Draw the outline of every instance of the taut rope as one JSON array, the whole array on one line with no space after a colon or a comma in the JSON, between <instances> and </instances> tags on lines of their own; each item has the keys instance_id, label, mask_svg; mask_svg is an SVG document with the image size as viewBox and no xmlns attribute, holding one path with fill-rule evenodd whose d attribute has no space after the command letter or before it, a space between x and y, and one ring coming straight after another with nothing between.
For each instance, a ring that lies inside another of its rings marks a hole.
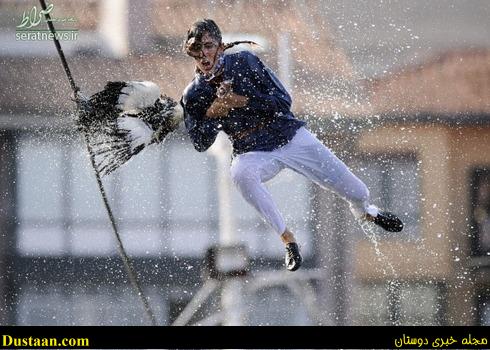
<instances>
[{"instance_id":1,"label":"taut rope","mask_svg":"<svg viewBox=\"0 0 490 350\"><path fill-rule=\"evenodd\" d=\"M113 231L117 241L118 249L131 283L135 289L143 304L146 313L150 320L152 325L156 326L157 322L154 314L149 304L148 299L145 295L138 281L130 259L126 252L121 239L114 216L111 209L102 183L100 174L96 166L95 160L95 156L89 143L89 136L87 131L84 134L88 152L90 156L91 163L94 170L97 182L103 201L105 207L110 220ZM53 36L53 40L72 89L75 97L75 102L77 105L77 110L80 110L80 89L76 85L61 47L56 35L56 31L52 22L46 6L45 0L40 0L48 26Z\"/></svg>"}]
</instances>

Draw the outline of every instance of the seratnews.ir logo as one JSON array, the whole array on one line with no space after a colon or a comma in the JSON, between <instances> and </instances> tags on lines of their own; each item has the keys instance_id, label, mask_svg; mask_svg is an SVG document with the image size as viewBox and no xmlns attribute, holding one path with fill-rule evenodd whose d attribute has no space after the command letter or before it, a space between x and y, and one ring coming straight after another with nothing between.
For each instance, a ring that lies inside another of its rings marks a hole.
<instances>
[{"instance_id":1,"label":"seratnews.ir logo","mask_svg":"<svg viewBox=\"0 0 490 350\"><path fill-rule=\"evenodd\" d=\"M16 26L16 40L26 41L45 40L52 40L55 38L59 40L70 41L76 40L78 36L78 29L70 28L70 26L77 21L74 17L52 17L51 14L54 8L54 4L49 4L46 8L46 10L41 9L38 11L37 7L33 6L29 11L24 11L22 16L21 23ZM49 21L57 24L57 26L55 34L51 33L47 26L45 15L49 15Z\"/></svg>"}]
</instances>

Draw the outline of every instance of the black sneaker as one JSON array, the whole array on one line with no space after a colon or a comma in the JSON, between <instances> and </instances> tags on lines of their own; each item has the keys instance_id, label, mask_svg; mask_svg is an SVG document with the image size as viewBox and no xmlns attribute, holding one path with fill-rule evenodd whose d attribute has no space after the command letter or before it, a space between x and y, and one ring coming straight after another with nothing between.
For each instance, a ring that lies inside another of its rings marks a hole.
<instances>
[{"instance_id":1,"label":"black sneaker","mask_svg":"<svg viewBox=\"0 0 490 350\"><path fill-rule=\"evenodd\" d=\"M296 271L301 266L302 262L302 257L300 253L298 244L296 243L288 243L286 246L286 253L285 260L286 268L290 271Z\"/></svg>"},{"instance_id":2,"label":"black sneaker","mask_svg":"<svg viewBox=\"0 0 490 350\"><path fill-rule=\"evenodd\" d=\"M380 211L373 221L375 224L381 227L385 230L391 232L399 232L403 229L403 225L404 226L402 222L397 216L392 213L388 212L382 212Z\"/></svg>"}]
</instances>

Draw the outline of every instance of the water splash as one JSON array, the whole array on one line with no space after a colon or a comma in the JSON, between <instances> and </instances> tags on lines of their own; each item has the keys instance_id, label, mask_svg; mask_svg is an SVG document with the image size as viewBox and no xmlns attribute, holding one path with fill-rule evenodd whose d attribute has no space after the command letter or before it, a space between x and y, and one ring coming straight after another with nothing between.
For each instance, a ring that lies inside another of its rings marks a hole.
<instances>
[{"instance_id":1,"label":"water splash","mask_svg":"<svg viewBox=\"0 0 490 350\"><path fill-rule=\"evenodd\" d=\"M384 275L388 277L388 273L385 267L386 265L391 273L392 278L388 280L387 288L389 297L388 300L388 313L390 316L390 320L391 324L397 326L401 325L400 318L398 314L398 305L396 296L399 295L399 292L401 284L399 276L390 260L383 254L379 247L379 245L374 228L371 223L364 220L359 222L361 228L363 232L373 244L373 247L376 254L378 260L382 263L381 268Z\"/></svg>"}]
</instances>

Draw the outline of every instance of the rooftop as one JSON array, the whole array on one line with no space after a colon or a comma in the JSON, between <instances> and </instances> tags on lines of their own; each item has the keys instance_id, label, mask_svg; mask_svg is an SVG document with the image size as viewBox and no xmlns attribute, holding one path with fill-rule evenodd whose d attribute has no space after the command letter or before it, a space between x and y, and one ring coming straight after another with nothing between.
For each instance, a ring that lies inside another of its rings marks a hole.
<instances>
[{"instance_id":1,"label":"rooftop","mask_svg":"<svg viewBox=\"0 0 490 350\"><path fill-rule=\"evenodd\" d=\"M490 114L490 22L482 19L487 18L490 10L486 0L472 0L425 2L416 0L394 1L383 5L381 1L280 1L254 2L223 0L213 2L165 0L129 1L129 14L140 13L137 22L133 16L132 25L148 34L151 45L144 50L134 50L121 59L107 57L97 50L73 49L68 42L62 42L75 80L85 95L101 90L108 80L150 80L156 82L167 95L177 99L193 75L193 62L180 52L181 44L189 25L198 18L211 17L221 26L225 37L262 38L265 48L257 53L283 80L288 79L293 98L293 111L299 115L322 119L345 115L361 117L378 114L404 117L408 114L461 115ZM70 100L71 91L53 44L49 42L36 42L48 55L0 55L0 114L65 115L75 107ZM97 25L101 1L93 0L80 4L76 1L66 0L56 7L59 16L76 12L82 40L86 35L103 46L102 39L97 36ZM15 21L30 4L20 1L7 0L0 4L0 41L10 35Z\"/></svg>"}]
</instances>

